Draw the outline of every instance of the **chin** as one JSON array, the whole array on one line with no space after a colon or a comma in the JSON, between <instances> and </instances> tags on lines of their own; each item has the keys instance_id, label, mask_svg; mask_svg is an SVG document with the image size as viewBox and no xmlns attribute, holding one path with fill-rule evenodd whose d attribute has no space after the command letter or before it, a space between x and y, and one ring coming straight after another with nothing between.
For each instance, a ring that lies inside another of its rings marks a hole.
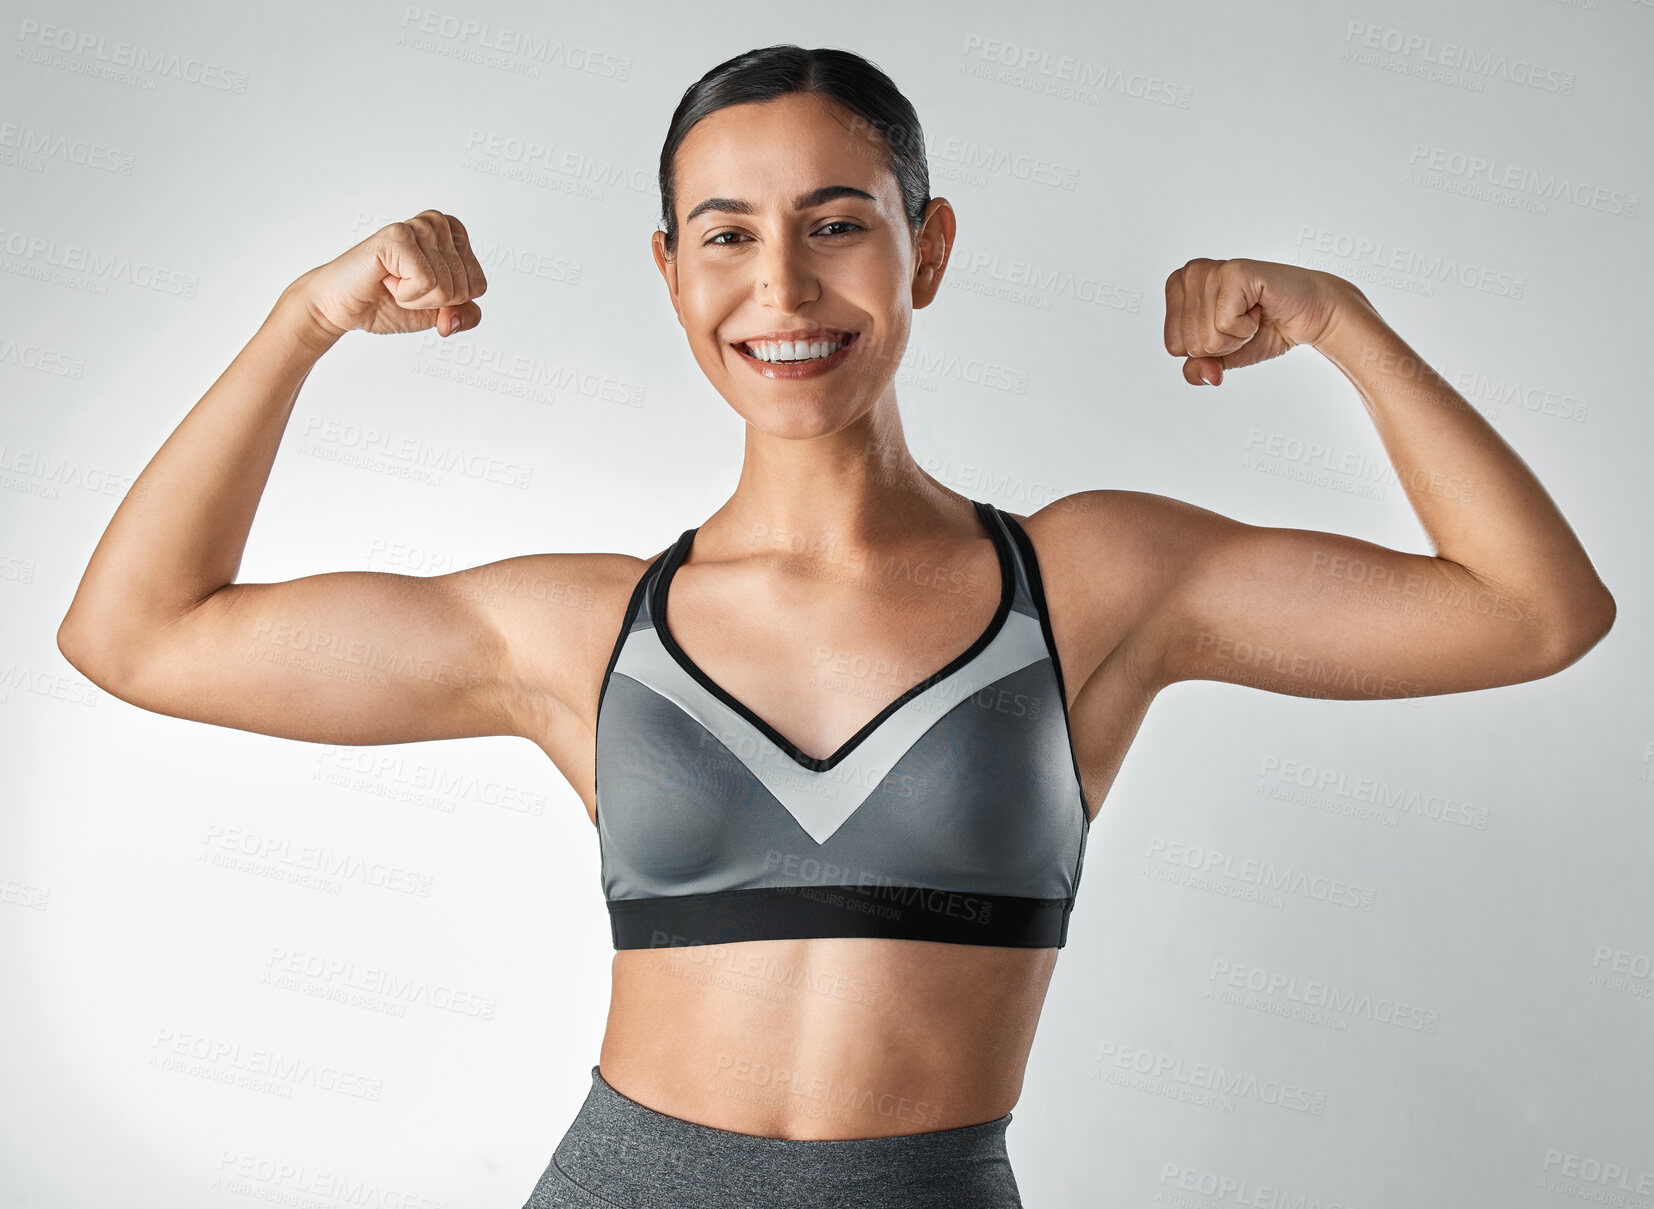
<instances>
[{"instance_id":1,"label":"chin","mask_svg":"<svg viewBox=\"0 0 1654 1209\"><path fill-rule=\"evenodd\" d=\"M802 397L784 404L768 399L755 406L735 408L745 421L765 434L779 439L804 440L829 435L854 421L860 413L842 403Z\"/></svg>"}]
</instances>

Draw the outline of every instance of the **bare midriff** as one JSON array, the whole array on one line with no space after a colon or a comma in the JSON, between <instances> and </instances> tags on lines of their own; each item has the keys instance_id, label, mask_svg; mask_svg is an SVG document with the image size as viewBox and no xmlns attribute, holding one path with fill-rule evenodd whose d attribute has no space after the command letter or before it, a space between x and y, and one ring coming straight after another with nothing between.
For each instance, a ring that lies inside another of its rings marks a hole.
<instances>
[{"instance_id":1,"label":"bare midriff","mask_svg":"<svg viewBox=\"0 0 1654 1209\"><path fill-rule=\"evenodd\" d=\"M997 1120L1015 1106L1058 950L994 947L866 938L759 941L688 947L622 950L614 956L611 1005L600 1055L601 1076L620 1093L665 1115L732 1132L788 1139L853 1139L930 1132Z\"/></svg>"}]
</instances>

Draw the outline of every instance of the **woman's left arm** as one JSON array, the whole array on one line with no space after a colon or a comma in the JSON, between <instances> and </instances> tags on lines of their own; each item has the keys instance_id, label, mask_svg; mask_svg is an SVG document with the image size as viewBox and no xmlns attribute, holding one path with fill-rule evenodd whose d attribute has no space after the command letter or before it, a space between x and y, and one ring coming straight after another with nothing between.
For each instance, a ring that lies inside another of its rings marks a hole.
<instances>
[{"instance_id":1,"label":"woman's left arm","mask_svg":"<svg viewBox=\"0 0 1654 1209\"><path fill-rule=\"evenodd\" d=\"M1291 694L1356 698L1423 695L1488 687L1551 675L1577 660L1610 630L1615 603L1563 515L1529 468L1481 415L1388 326L1359 288L1331 274L1271 261L1196 259L1167 280L1166 346L1192 385L1309 343L1334 363L1356 387L1412 506L1437 552L1434 556L1406 553L1335 533L1247 525L1182 502L1135 492L1084 493L1092 520L1062 523L1104 541L1109 530L1153 536L1140 648L1147 647L1158 685L1184 679L1221 679Z\"/></svg>"}]
</instances>

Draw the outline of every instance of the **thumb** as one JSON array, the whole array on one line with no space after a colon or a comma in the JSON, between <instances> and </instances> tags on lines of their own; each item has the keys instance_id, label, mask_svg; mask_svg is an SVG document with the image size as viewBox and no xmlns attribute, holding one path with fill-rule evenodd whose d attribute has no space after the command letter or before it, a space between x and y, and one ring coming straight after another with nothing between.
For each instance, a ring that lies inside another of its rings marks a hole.
<instances>
[{"instance_id":1,"label":"thumb","mask_svg":"<svg viewBox=\"0 0 1654 1209\"><path fill-rule=\"evenodd\" d=\"M1183 376L1190 385L1221 385L1225 358L1206 356L1208 357L1187 358L1183 365Z\"/></svg>"},{"instance_id":2,"label":"thumb","mask_svg":"<svg viewBox=\"0 0 1654 1209\"><path fill-rule=\"evenodd\" d=\"M446 306L440 307L436 326L440 334L447 338L459 331L475 328L481 321L481 307L474 301L468 301L458 306Z\"/></svg>"}]
</instances>

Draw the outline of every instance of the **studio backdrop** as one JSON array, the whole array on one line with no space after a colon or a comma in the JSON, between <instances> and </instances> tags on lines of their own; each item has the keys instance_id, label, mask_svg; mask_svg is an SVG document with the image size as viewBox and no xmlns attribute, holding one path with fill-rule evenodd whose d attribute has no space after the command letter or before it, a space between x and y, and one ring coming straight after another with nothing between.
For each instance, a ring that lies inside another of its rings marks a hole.
<instances>
[{"instance_id":1,"label":"studio backdrop","mask_svg":"<svg viewBox=\"0 0 1654 1209\"><path fill-rule=\"evenodd\" d=\"M462 218L489 278L481 325L455 337L346 335L301 389L237 579L262 583L351 568L428 576L536 551L658 552L730 496L742 454L742 422L696 367L651 257L661 139L683 89L729 55L778 42L853 49L889 72L922 118L932 189L958 212L957 238L939 298L918 313L897 386L907 439L925 470L958 492L1027 515L1071 492L1105 487L1164 494L1255 524L1333 531L1424 554L1430 547L1352 383L1310 347L1196 389L1162 343L1166 276L1194 257L1249 257L1343 276L1528 462L1576 530L1620 608L1612 634L1575 666L1538 681L1466 694L1358 701L1279 695L1212 681L1177 683L1157 699L1091 831L1083 883L1007 1140L1029 1206L1654 1206L1654 703L1649 690L1648 451L1654 6L1645 0L1479 3L629 5L300 4L5 4L0 85L0 704L6 768L0 817L0 1205L435 1209L520 1205L587 1091L604 1024L611 954L594 832L575 793L534 744L507 736L343 749L200 724L138 709L88 683L54 638L99 535L142 467L263 321L284 286L387 224L432 207ZM267 634L284 659L330 636ZM1374 609L1422 607L1371 585ZM548 591L548 610L591 602Z\"/></svg>"}]
</instances>

